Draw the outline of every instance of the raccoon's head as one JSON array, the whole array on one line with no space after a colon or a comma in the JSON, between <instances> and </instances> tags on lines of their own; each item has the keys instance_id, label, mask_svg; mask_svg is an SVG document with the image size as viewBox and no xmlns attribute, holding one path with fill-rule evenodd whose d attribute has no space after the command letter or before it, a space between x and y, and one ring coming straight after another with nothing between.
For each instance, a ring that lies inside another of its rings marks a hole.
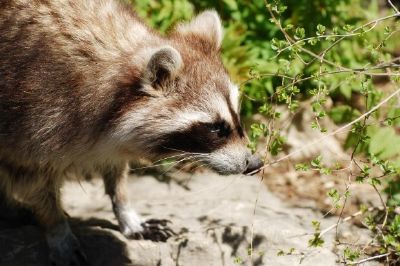
<instances>
[{"instance_id":1,"label":"raccoon's head","mask_svg":"<svg viewBox=\"0 0 400 266\"><path fill-rule=\"evenodd\" d=\"M203 162L220 173L227 174L251 172L261 167L262 162L258 157L252 156L247 147L247 137L240 123L239 112L239 94L238 87L232 83L220 59L220 48L223 34L220 19L215 11L205 11L186 24L181 24L170 34L165 45L147 49L147 58L142 73L143 77L138 88L143 94L142 98L134 103L120 120L119 129L125 140L124 148L127 153L135 153L140 152L142 156L154 159L164 158L173 155L184 155L198 161Z\"/></svg>"}]
</instances>

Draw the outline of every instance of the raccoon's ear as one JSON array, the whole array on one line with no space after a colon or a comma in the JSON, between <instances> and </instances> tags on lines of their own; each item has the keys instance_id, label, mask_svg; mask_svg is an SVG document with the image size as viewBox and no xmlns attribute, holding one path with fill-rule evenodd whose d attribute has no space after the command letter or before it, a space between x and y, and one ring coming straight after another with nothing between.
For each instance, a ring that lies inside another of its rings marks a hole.
<instances>
[{"instance_id":1,"label":"raccoon's ear","mask_svg":"<svg viewBox=\"0 0 400 266\"><path fill-rule=\"evenodd\" d=\"M208 10L201 13L194 18L188 23L178 25L176 29L177 32L183 35L193 35L201 38L209 42L215 49L220 49L223 38L223 29L221 21L219 16L217 12L213 10Z\"/></svg>"},{"instance_id":2,"label":"raccoon's ear","mask_svg":"<svg viewBox=\"0 0 400 266\"><path fill-rule=\"evenodd\" d=\"M177 50L170 46L165 46L161 48L152 53L146 67L146 71L145 76L146 80L154 86L160 85L166 81L171 79L176 76L176 75L183 66L182 58L180 54Z\"/></svg>"}]
</instances>

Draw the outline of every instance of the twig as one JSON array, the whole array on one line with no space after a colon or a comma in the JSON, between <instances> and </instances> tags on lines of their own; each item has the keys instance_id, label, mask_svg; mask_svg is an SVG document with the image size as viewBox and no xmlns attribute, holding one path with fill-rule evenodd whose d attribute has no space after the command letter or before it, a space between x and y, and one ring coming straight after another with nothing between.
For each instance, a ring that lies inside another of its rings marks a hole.
<instances>
[{"instance_id":1,"label":"twig","mask_svg":"<svg viewBox=\"0 0 400 266\"><path fill-rule=\"evenodd\" d=\"M371 24L379 23L379 22L384 20L389 19L400 16L400 13L397 12L397 13L387 16L383 17L373 21L371 21L354 29L349 33L353 33ZM318 55L323 56L325 56L326 53L334 47L340 42L345 39L345 37L341 37L333 43L321 53ZM314 61L316 59L312 59L310 63Z\"/></svg>"},{"instance_id":2,"label":"twig","mask_svg":"<svg viewBox=\"0 0 400 266\"><path fill-rule=\"evenodd\" d=\"M392 0L388 0L388 2L395 11L396 13L400 13L396 6L390 1Z\"/></svg>"},{"instance_id":3,"label":"twig","mask_svg":"<svg viewBox=\"0 0 400 266\"><path fill-rule=\"evenodd\" d=\"M378 210L384 210L383 208L377 207L371 207L364 211L359 211L349 216L344 218L340 223L336 223L328 227L322 231L320 232L319 237L320 237L332 230L336 228L340 225L368 211L369 212L370 212L377 209ZM400 209L398 206L396 209L395 207L394 213L399 214L400 214Z\"/></svg>"},{"instance_id":4,"label":"twig","mask_svg":"<svg viewBox=\"0 0 400 266\"><path fill-rule=\"evenodd\" d=\"M298 40L279 51L280 52L282 52L292 47L297 44L308 41L314 39L319 39L333 37L340 37L343 39L348 37L352 37L357 36L363 34L372 30L377 26L380 21L382 21L383 20L380 19L376 20L370 21L359 27L351 31L350 33L346 34L328 34L310 37ZM355 32L365 27L371 25L369 24L373 24L369 29L363 32L357 33ZM383 18L386 19L394 17L392 16L396 16L398 15L393 15L391 16Z\"/></svg>"},{"instance_id":5,"label":"twig","mask_svg":"<svg viewBox=\"0 0 400 266\"><path fill-rule=\"evenodd\" d=\"M379 191L375 185L373 183L372 186L378 195L385 212L385 215L384 220L382 224L382 228L384 228L387 222L388 216L388 212L389 212L387 208L386 204L381 195Z\"/></svg>"},{"instance_id":6,"label":"twig","mask_svg":"<svg viewBox=\"0 0 400 266\"><path fill-rule=\"evenodd\" d=\"M339 234L338 227L339 229L339 224L341 224L341 220L344 212L344 210L346 206L348 198L346 195L344 198L343 205L340 212L339 216L335 225L336 225L335 236L335 240L338 240L339 238ZM349 191L350 185L348 184L346 184L346 189L344 195ZM350 216L346 218L349 218L350 221L350 219L356 217ZM344 218L342 221L343 222L345 222Z\"/></svg>"},{"instance_id":7,"label":"twig","mask_svg":"<svg viewBox=\"0 0 400 266\"><path fill-rule=\"evenodd\" d=\"M304 52L308 54L316 59L318 59L322 62L341 70L350 70L347 68L330 61L319 55L305 48L300 46L299 49ZM286 40L291 44L295 43L295 40L286 32L282 26L280 21L276 18L273 12L269 6L269 4L268 0L264 0L266 6L273 20L280 30L285 37Z\"/></svg>"},{"instance_id":8,"label":"twig","mask_svg":"<svg viewBox=\"0 0 400 266\"><path fill-rule=\"evenodd\" d=\"M349 216L344 218L341 222L336 223L332 225L320 232L319 237L323 236L325 234L333 229L337 228L339 225L344 223L364 213L363 211L359 211ZM377 208L375 207L371 207L366 210L369 211L369 212Z\"/></svg>"},{"instance_id":9,"label":"twig","mask_svg":"<svg viewBox=\"0 0 400 266\"><path fill-rule=\"evenodd\" d=\"M319 76L335 75L336 74L347 73L360 74L368 76L400 76L400 73L375 73L370 70L375 70L384 69L392 67L400 67L400 65L391 63L390 62L386 64L384 62L377 66L370 68L359 68L349 69L330 71L326 71L319 73ZM256 79L267 77L279 77L283 79L286 78L292 80L292 82L282 88L284 89L302 82L315 78L314 76L308 76L303 78L297 79L297 76L293 77L288 76L279 74L271 73L260 73L244 81L239 85L240 87L249 82Z\"/></svg>"},{"instance_id":10,"label":"twig","mask_svg":"<svg viewBox=\"0 0 400 266\"><path fill-rule=\"evenodd\" d=\"M250 259L251 263L253 260L253 256L254 250L253 251L254 233L254 218L256 214L257 204L258 206L259 197L261 189L262 186L260 185L256 195L256 199L254 203L254 207L252 217L251 231L250 238ZM263 180L263 178L260 178L260 182L264 181Z\"/></svg>"},{"instance_id":11,"label":"twig","mask_svg":"<svg viewBox=\"0 0 400 266\"><path fill-rule=\"evenodd\" d=\"M378 255L371 257L360 260L356 262L350 262L347 264L352 265L356 265L369 261L374 260L380 258L387 257L391 254L390 253L386 253L384 254Z\"/></svg>"}]
</instances>

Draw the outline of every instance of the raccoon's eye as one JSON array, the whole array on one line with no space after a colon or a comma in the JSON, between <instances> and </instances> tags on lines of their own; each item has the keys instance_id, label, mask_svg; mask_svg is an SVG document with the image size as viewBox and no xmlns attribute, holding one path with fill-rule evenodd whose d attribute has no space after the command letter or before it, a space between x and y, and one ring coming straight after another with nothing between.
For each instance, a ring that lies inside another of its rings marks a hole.
<instances>
[{"instance_id":1,"label":"raccoon's eye","mask_svg":"<svg viewBox=\"0 0 400 266\"><path fill-rule=\"evenodd\" d=\"M218 134L218 137L227 137L229 136L231 132L231 128L229 124L227 122L223 121L221 122L214 123L210 125L210 131L214 133Z\"/></svg>"}]
</instances>

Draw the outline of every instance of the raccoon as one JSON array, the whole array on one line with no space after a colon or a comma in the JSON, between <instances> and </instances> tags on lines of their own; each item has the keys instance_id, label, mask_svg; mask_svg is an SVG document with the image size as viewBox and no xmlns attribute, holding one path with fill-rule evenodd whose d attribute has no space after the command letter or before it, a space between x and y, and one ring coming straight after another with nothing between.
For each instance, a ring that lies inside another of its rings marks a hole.
<instances>
[{"instance_id":1,"label":"raccoon","mask_svg":"<svg viewBox=\"0 0 400 266\"><path fill-rule=\"evenodd\" d=\"M0 7L0 190L3 199L11 208L21 203L32 211L45 232L50 254L50 262L56 265L82 265L86 260L76 239L69 226L60 199L60 188L67 175L85 176L96 172L103 176L106 194L110 196L114 212L123 234L128 237L164 241L172 235L164 220L144 220L130 207L125 185L129 169L128 162L143 158L155 160L169 156L185 156L201 160L220 173L227 174L252 172L262 166L262 162L247 149L246 135L240 124L238 87L232 83L220 59L220 51L223 34L220 18L215 11L209 10L199 14L189 22L179 24L165 36L155 32L143 23L131 8L117 0L1 0Z\"/></svg>"}]
</instances>

